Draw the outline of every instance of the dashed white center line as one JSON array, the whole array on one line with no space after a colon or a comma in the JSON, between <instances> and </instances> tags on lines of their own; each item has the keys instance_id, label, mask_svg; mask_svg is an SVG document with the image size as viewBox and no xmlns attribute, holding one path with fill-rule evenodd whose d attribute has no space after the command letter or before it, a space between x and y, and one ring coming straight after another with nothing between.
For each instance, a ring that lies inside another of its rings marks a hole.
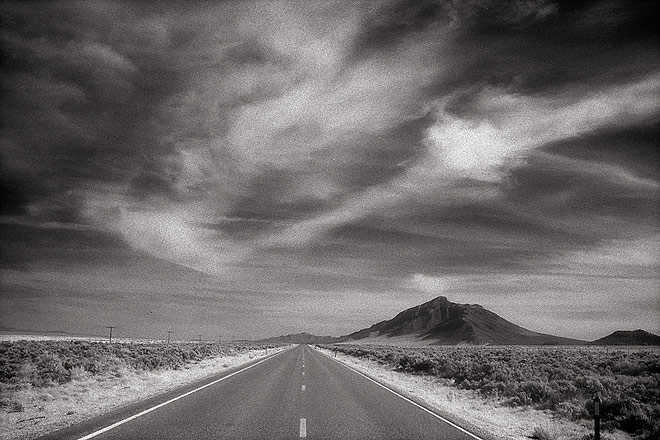
<instances>
[{"instance_id":1,"label":"dashed white center line","mask_svg":"<svg viewBox=\"0 0 660 440\"><path fill-rule=\"evenodd\" d=\"M301 418L300 421L300 438L306 438L306 420L305 418Z\"/></svg>"},{"instance_id":2,"label":"dashed white center line","mask_svg":"<svg viewBox=\"0 0 660 440\"><path fill-rule=\"evenodd\" d=\"M301 418L300 421L300 433L299 437L302 438L306 438L306 418ZM304 377L305 373L304 369L305 365L305 354L303 350L302 359L302 374ZM306 387L303 383L301 386L301 392L304 392L306 389Z\"/></svg>"}]
</instances>

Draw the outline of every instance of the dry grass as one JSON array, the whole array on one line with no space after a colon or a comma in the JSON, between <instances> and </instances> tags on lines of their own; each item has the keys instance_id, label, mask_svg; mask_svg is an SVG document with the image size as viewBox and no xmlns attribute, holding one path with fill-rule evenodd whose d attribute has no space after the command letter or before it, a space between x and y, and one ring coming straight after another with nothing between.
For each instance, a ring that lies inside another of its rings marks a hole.
<instances>
[{"instance_id":1,"label":"dry grass","mask_svg":"<svg viewBox=\"0 0 660 440\"><path fill-rule=\"evenodd\" d=\"M557 440L558 436L554 429L547 426L538 425L534 429L530 437L535 440Z\"/></svg>"}]
</instances>

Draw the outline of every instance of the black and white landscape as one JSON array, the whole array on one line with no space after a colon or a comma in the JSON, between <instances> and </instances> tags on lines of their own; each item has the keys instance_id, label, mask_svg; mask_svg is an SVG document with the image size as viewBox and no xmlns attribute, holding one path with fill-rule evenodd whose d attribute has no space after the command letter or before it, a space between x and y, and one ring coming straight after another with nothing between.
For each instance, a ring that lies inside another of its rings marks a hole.
<instances>
[{"instance_id":1,"label":"black and white landscape","mask_svg":"<svg viewBox=\"0 0 660 440\"><path fill-rule=\"evenodd\" d=\"M14 394L36 384L69 386L73 379L135 374L140 351L117 351L117 365L93 358L88 369L76 364L81 346L15 343L17 336L120 341L163 341L185 345L176 359L154 347L145 348L156 371L233 353L229 342L241 341L240 356L255 356L270 345L302 343L439 347L535 346L539 350L564 344L590 351L600 345L657 345L660 323L660 47L656 21L658 1L353 0L212 1L62 0L58 1L2 1L0 11L0 334L6 335L1 356L4 391L0 410L27 408L44 397ZM656 432L640 421L660 417L644 408L659 398L629 384L645 403L626 401L615 408L635 436ZM622 370L659 381L652 354L647 360L617 358ZM559 402L575 419L586 420L587 387ZM303 346L280 356L294 366L305 353L322 369L323 358ZM52 360L53 376L43 373L31 349ZM4 427L31 418L9 412ZM186 346L195 341L222 347L208 351ZM93 356L115 356L94 345Z\"/></svg>"}]
</instances>

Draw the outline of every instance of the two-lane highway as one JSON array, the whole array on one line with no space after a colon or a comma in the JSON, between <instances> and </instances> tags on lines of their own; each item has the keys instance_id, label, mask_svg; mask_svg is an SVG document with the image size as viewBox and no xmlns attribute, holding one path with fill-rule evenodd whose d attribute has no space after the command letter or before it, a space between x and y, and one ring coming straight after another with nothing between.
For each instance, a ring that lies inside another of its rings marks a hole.
<instances>
[{"instance_id":1,"label":"two-lane highway","mask_svg":"<svg viewBox=\"0 0 660 440\"><path fill-rule=\"evenodd\" d=\"M114 440L119 439L252 439L437 439L476 440L475 436L457 428L325 355L307 346L297 346L200 389L188 391L187 395L164 402L154 409L148 408L117 421L100 417L89 423L52 434L45 438Z\"/></svg>"}]
</instances>

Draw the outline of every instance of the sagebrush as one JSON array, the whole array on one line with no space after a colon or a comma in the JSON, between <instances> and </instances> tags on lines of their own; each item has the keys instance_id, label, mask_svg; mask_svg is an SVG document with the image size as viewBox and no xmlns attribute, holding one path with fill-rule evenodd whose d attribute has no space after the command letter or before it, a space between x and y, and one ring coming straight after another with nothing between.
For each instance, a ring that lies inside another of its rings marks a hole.
<instances>
[{"instance_id":1,"label":"sagebrush","mask_svg":"<svg viewBox=\"0 0 660 440\"><path fill-rule=\"evenodd\" d=\"M0 409L11 412L21 410L14 396L16 391L23 389L50 387L85 378L119 377L127 371L148 371L164 369L179 369L192 362L215 357L239 354L249 350L273 348L277 345L248 344L175 343L171 344L155 343L113 343L82 341L26 341L0 342Z\"/></svg>"},{"instance_id":2,"label":"sagebrush","mask_svg":"<svg viewBox=\"0 0 660 440\"><path fill-rule=\"evenodd\" d=\"M516 347L442 346L418 348L382 346L326 345L326 349L335 350L355 357L372 359L403 372L436 376L459 388L479 391L482 395L499 398L503 404L515 407L526 406L553 411L556 415L572 420L591 419L593 415L593 396L599 394L601 401L602 426L605 431L617 428L643 439L660 439L660 352L653 350L600 349Z\"/></svg>"}]
</instances>

